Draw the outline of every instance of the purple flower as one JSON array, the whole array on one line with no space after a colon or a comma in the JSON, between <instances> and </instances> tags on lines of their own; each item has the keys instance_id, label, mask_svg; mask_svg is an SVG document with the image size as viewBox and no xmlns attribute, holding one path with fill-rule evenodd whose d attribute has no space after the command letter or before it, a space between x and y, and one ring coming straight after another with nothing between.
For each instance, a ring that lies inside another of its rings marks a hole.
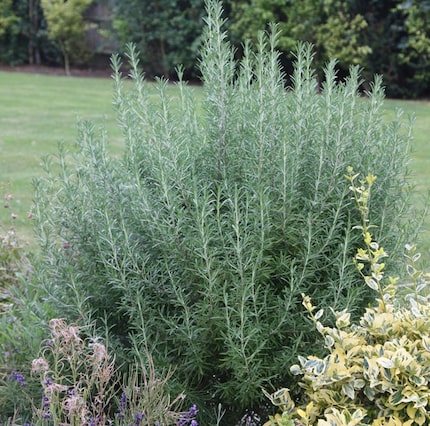
<instances>
[{"instance_id":1,"label":"purple flower","mask_svg":"<svg viewBox=\"0 0 430 426\"><path fill-rule=\"evenodd\" d=\"M177 423L177 426L188 426L186 425L193 426L198 426L198 422L194 419L198 412L197 407L194 403L186 413L182 414Z\"/></svg>"},{"instance_id":2,"label":"purple flower","mask_svg":"<svg viewBox=\"0 0 430 426\"><path fill-rule=\"evenodd\" d=\"M121 397L119 403L119 408L118 406L119 412L118 410L117 417L124 420L125 416L123 412L126 408L127 404L127 396L125 392L122 392Z\"/></svg>"},{"instance_id":3,"label":"purple flower","mask_svg":"<svg viewBox=\"0 0 430 426\"><path fill-rule=\"evenodd\" d=\"M122 392L122 393L119 406L120 411L121 411L126 408L127 404L127 397L125 392Z\"/></svg>"},{"instance_id":4,"label":"purple flower","mask_svg":"<svg viewBox=\"0 0 430 426\"><path fill-rule=\"evenodd\" d=\"M140 423L143 417L143 413L142 412L138 412L136 416L136 420L135 425L138 426L139 426Z\"/></svg>"},{"instance_id":5,"label":"purple flower","mask_svg":"<svg viewBox=\"0 0 430 426\"><path fill-rule=\"evenodd\" d=\"M42 418L45 419L49 419L51 418L50 405L50 400L45 393L46 392L43 392L42 397L42 405L43 413Z\"/></svg>"},{"instance_id":6,"label":"purple flower","mask_svg":"<svg viewBox=\"0 0 430 426\"><path fill-rule=\"evenodd\" d=\"M43 408L49 408L50 406L50 402L48 397L44 394L43 393L42 400L42 404Z\"/></svg>"},{"instance_id":7,"label":"purple flower","mask_svg":"<svg viewBox=\"0 0 430 426\"><path fill-rule=\"evenodd\" d=\"M8 378L11 381L15 381L21 385L22 386L26 386L27 384L23 375L16 371L12 371Z\"/></svg>"}]
</instances>

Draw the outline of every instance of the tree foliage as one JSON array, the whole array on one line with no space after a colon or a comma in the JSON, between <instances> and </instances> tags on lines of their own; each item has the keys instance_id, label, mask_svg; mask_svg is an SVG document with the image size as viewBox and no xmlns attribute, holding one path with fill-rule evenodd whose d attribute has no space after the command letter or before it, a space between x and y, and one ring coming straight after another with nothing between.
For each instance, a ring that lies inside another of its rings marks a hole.
<instances>
[{"instance_id":1,"label":"tree foliage","mask_svg":"<svg viewBox=\"0 0 430 426\"><path fill-rule=\"evenodd\" d=\"M88 27L85 22L83 14L93 0L41 0L43 10L48 26L48 37L59 46L63 54L66 74L70 76L70 60L81 60L85 55L85 48L83 35Z\"/></svg>"},{"instance_id":2,"label":"tree foliage","mask_svg":"<svg viewBox=\"0 0 430 426\"><path fill-rule=\"evenodd\" d=\"M59 57L58 50L52 44L47 37L46 30L46 25L40 4L40 0L6 0L0 3L0 62L12 64L30 63L31 64L39 64L43 63L48 64L55 63Z\"/></svg>"},{"instance_id":3,"label":"tree foliage","mask_svg":"<svg viewBox=\"0 0 430 426\"><path fill-rule=\"evenodd\" d=\"M116 2L116 15L114 24L118 32L120 39L124 45L129 42L134 42L141 54L141 60L145 70L150 76L161 75L167 77L171 76L176 66L181 63L188 72L196 69L198 44L203 25L204 0L159 0L153 1L126 0Z\"/></svg>"},{"instance_id":4,"label":"tree foliage","mask_svg":"<svg viewBox=\"0 0 430 426\"><path fill-rule=\"evenodd\" d=\"M377 73L383 75L389 96L402 97L409 97L426 96L429 92L429 86L428 81L430 68L427 47L430 35L430 5L428 0L400 1L391 0L373 0L365 3L359 2L354 2L353 9L364 16L368 26L364 34L367 45L371 46L372 50L362 64L369 76Z\"/></svg>"},{"instance_id":5,"label":"tree foliage","mask_svg":"<svg viewBox=\"0 0 430 426\"><path fill-rule=\"evenodd\" d=\"M316 43L318 47L324 51L324 59L337 58L342 65L344 69L353 64L363 64L367 56L371 51L371 47L367 45L363 42L363 33L367 27L367 23L361 14L352 12L347 3L341 0L334 0L329 2L324 2L323 6L324 14L324 19L316 31Z\"/></svg>"},{"instance_id":6,"label":"tree foliage","mask_svg":"<svg viewBox=\"0 0 430 426\"><path fill-rule=\"evenodd\" d=\"M11 31L11 28L15 27L19 19L15 14L13 10L13 0L3 0L0 4L0 37L4 36L5 32Z\"/></svg>"},{"instance_id":7,"label":"tree foliage","mask_svg":"<svg viewBox=\"0 0 430 426\"><path fill-rule=\"evenodd\" d=\"M398 57L401 67L407 69L404 80L405 86L414 93L419 92L421 87L430 87L430 1L415 1L406 1L396 7L404 20L404 24L403 28L405 33L400 40Z\"/></svg>"},{"instance_id":8,"label":"tree foliage","mask_svg":"<svg viewBox=\"0 0 430 426\"><path fill-rule=\"evenodd\" d=\"M370 80L375 73L383 76L388 96L403 97L427 96L430 92L430 62L429 58L430 22L430 0L371 0L364 2L356 0L304 0L299 2L278 0L224 0L225 15L229 20L229 36L239 56L242 52L244 39L257 40L259 31L268 29L269 23L277 23L280 31L279 47L284 56L282 60L290 70L294 58L292 54L298 42L307 41L315 45L315 60L319 70L329 58L337 57L340 74L346 77L350 65L359 64L364 70L365 77ZM134 42L141 53L141 63L147 76L175 77L174 69L179 64L184 65L186 78L198 78L198 47L203 25L204 0L157 0L151 1L129 0L92 0L103 5L102 9L109 11L104 18L112 20L114 29L109 36L118 39L123 49L128 42ZM45 17L40 7L41 0L4 0L0 5L0 60L9 63L61 63L60 55L46 35ZM82 49L74 46L71 50L78 58ZM62 2L64 8L69 1Z\"/></svg>"},{"instance_id":9,"label":"tree foliage","mask_svg":"<svg viewBox=\"0 0 430 426\"><path fill-rule=\"evenodd\" d=\"M362 33L367 24L361 14L353 14L346 1L334 0L328 2L321 0L307 0L299 2L287 2L279 0L241 0L239 1L231 1L232 16L233 22L231 29L237 41L245 38L256 39L259 31L265 30L270 22L278 23L280 31L280 48L288 54L295 49L298 41L307 41L312 43L316 46L317 54L320 64L331 58L337 58L346 70L350 64L362 63L370 49L370 47L362 43Z\"/></svg>"},{"instance_id":10,"label":"tree foliage","mask_svg":"<svg viewBox=\"0 0 430 426\"><path fill-rule=\"evenodd\" d=\"M377 73L383 75L388 95L410 97L428 95L430 74L428 52L430 36L430 4L428 0L373 0L366 2L347 0L307 0L299 2L272 0L239 0L230 2L232 23L231 30L234 35L234 41L238 46L245 37L256 39L258 31L266 29L269 22L277 22L281 31L280 47L288 56L298 41L307 40L316 46L316 59L320 65L330 58L336 57L339 61L339 67L345 71L352 64L360 64L367 72L368 77Z\"/></svg>"}]
</instances>

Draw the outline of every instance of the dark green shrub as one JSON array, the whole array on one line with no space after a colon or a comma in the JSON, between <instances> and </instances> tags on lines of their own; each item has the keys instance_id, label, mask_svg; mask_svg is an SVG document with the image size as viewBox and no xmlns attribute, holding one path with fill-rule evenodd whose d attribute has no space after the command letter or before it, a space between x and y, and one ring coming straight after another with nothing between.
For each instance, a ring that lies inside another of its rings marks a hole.
<instances>
[{"instance_id":1,"label":"dark green shrub","mask_svg":"<svg viewBox=\"0 0 430 426\"><path fill-rule=\"evenodd\" d=\"M107 321L113 344L128 350L131 338L136 346L150 350L156 366L174 365L176 379L195 403L199 398L222 403L233 411L257 407L261 401L261 386L269 388L287 380L286 366L320 339L301 312L301 292L306 292L320 305L361 313L370 298L370 289L364 288L352 261L358 242L350 228L358 218L343 180L348 165L365 174L371 171L380 177L372 202L372 222L378 226L378 239L393 253L392 264L396 264L401 249L417 225L408 207L407 163L411 131L398 116L393 122L384 121L382 80L377 77L366 100L358 95L361 79L357 67L344 82L337 82L333 62L327 65L323 87L319 93L312 65L312 47L305 44L298 48L292 87L286 90L276 48L276 27L267 35L262 35L254 52L247 44L243 60L238 64L222 30L221 7L216 1L209 1L207 22L201 53L204 97L201 103L195 93L180 80L173 98L167 83L161 79L155 86L144 81L132 46L129 52L132 87L121 80L119 59L114 56L115 104L125 143L123 158L114 158L108 153L106 135L84 121L79 127L77 153L69 158L63 147L59 152L60 173L47 162L47 177L36 183L36 213L43 260L37 265L37 286L42 286L60 318Z\"/></svg>"}]
</instances>

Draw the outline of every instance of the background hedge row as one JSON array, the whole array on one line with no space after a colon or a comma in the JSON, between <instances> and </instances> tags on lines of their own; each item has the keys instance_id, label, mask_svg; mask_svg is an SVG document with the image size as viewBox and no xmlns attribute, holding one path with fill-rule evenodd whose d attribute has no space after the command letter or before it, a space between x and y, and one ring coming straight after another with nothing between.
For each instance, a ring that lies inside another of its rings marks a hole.
<instances>
[{"instance_id":1,"label":"background hedge row","mask_svg":"<svg viewBox=\"0 0 430 426\"><path fill-rule=\"evenodd\" d=\"M383 74L388 96L410 98L428 96L430 89L430 0L372 0L365 2L354 0L306 0L298 2L275 0L224 0L223 5L229 24L229 36L239 58L243 52L242 43L244 39L256 40L259 31L267 28L269 22L279 22L281 32L280 45L286 68L290 67L293 59L291 53L299 40L311 42L315 47L318 68L330 58L337 57L340 72L346 74L351 64L360 64L365 70L364 77L368 78L375 74ZM174 69L179 62L184 65L186 78L199 78L198 63L199 45L204 24L205 0L153 0L149 1L133 0L92 0L84 15L86 19L85 39L87 51L75 48L71 59L77 64L94 66L94 55L104 57L103 65L107 63L107 57L116 50L123 50L125 42L134 42L141 53L141 61L148 76L161 75L168 77L175 76ZM49 33L49 20L46 15L48 4L63 4L65 8L79 10L74 5L78 0L2 0L0 7L0 63L17 64L37 64L60 65L64 60L61 52L64 42L57 39ZM88 51L93 54L93 60L88 55Z\"/></svg>"}]
</instances>

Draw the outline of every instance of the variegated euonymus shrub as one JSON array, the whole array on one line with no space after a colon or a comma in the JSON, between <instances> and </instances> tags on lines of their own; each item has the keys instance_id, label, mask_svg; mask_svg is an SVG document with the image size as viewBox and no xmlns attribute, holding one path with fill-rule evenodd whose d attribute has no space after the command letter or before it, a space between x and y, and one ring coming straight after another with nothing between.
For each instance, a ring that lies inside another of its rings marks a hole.
<instances>
[{"instance_id":1,"label":"variegated euonymus shrub","mask_svg":"<svg viewBox=\"0 0 430 426\"><path fill-rule=\"evenodd\" d=\"M413 253L413 248L408 246L407 269L412 284L400 286L396 279L384 277L384 258L388 256L372 236L368 219L370 190L375 177L370 176L358 186L354 183L356 176L348 175L363 219L361 229L365 245L356 254L355 261L367 285L379 294L376 306L367 308L358 323L352 323L349 311L334 312L336 322L334 327L324 326L320 321L322 310L316 312L309 296L303 296L303 303L311 320L320 334L328 353L325 357L299 357L300 364L291 366L292 374L301 375L301 385L308 401L296 408L285 388L268 397L284 411L270 418L266 425L286 426L291 425L343 426L348 425L399 426L428 425L430 421L430 311L429 298L424 295L428 289L425 277L414 267L419 255Z\"/></svg>"},{"instance_id":2,"label":"variegated euonymus shrub","mask_svg":"<svg viewBox=\"0 0 430 426\"><path fill-rule=\"evenodd\" d=\"M37 182L35 212L42 257L35 270L37 289L57 317L99 323L108 331L119 361L128 362L131 351L149 350L156 366L174 366L178 392L184 390L198 406L221 404L238 418L229 420L234 425L246 409L257 411L265 402L260 387L277 387L291 376L286 368L298 355L319 344L319 335L301 313L301 292L310 295L320 307L349 308L357 317L371 299L371 289L361 285L361 278L352 260L361 239L350 227L360 219L344 184L345 169L351 164L358 172L378 174L378 184L372 199L372 222L378 226L378 239L392 254L391 265L397 265L401 248L417 228L409 203L408 166L410 126L398 116L393 121L384 116L384 92L378 76L365 96L360 96L361 82L358 68L352 68L350 76L341 82L336 75L336 61L327 64L323 85L319 86L312 64L312 46L299 45L293 73L286 83L276 47L278 36L275 26L253 46L245 43L242 60L238 61L224 31L220 2L207 0L208 15L201 51L202 88L194 90L181 79L175 87L162 80L153 84L144 80L134 48L129 49L130 80L123 81L119 56L114 58L114 102L119 125L123 131L124 147L123 157L110 156L106 136L89 123L80 124L76 154L71 159L64 148L59 154L59 170L48 165L46 177Z\"/></svg>"}]
</instances>

